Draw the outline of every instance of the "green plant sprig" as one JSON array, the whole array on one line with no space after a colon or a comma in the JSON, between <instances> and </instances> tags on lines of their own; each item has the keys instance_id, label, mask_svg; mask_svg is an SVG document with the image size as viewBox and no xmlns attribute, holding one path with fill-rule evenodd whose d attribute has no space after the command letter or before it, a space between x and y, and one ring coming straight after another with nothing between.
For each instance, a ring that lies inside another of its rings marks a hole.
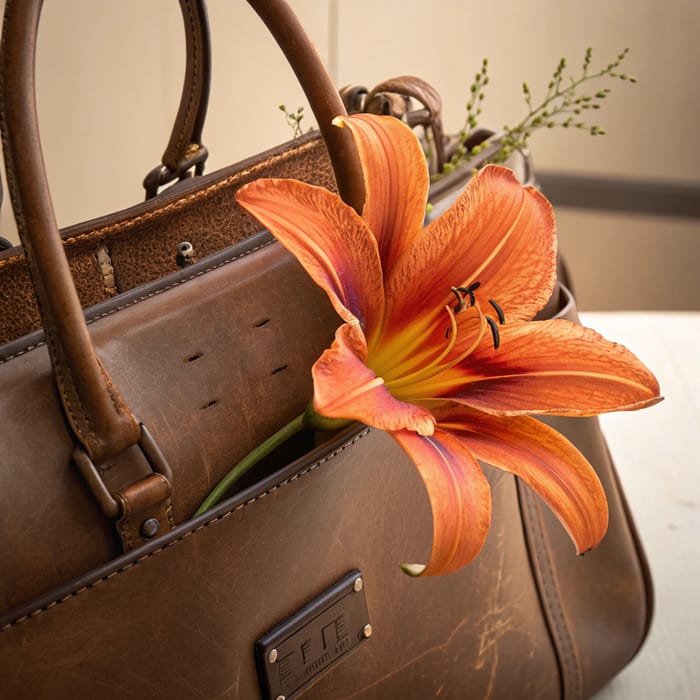
<instances>
[{"instance_id":1,"label":"green plant sprig","mask_svg":"<svg viewBox=\"0 0 700 700\"><path fill-rule=\"evenodd\" d=\"M465 143L473 130L478 126L478 117L482 113L481 104L485 97L484 89L488 84L490 79L488 75L488 58L484 58L480 69L476 74L474 80L470 86L469 92L470 94L465 107L467 113L464 125L458 135L458 140L455 152L449 162L445 164L444 171L445 174L452 171L459 163L467 159L469 155L466 148Z\"/></svg>"},{"instance_id":2,"label":"green plant sprig","mask_svg":"<svg viewBox=\"0 0 700 700\"><path fill-rule=\"evenodd\" d=\"M301 136L303 132L302 131L301 122L304 117L304 107L302 106L297 108L296 112L289 112L284 104L280 104L278 108L284 113L286 122L293 129L293 138L297 138Z\"/></svg>"},{"instance_id":3,"label":"green plant sprig","mask_svg":"<svg viewBox=\"0 0 700 700\"><path fill-rule=\"evenodd\" d=\"M629 52L627 48L617 55L616 59L597 71L590 72L592 49L588 48L585 53L581 73L578 77L565 76L567 61L563 57L559 62L547 87L546 95L539 104L533 106L533 96L528 84L524 82L522 87L523 95L528 111L524 118L514 127L504 126L502 135L497 136L501 146L496 153L489 158L489 162L498 163L506 161L513 152L527 149L532 133L542 128L573 128L586 131L594 136L605 135L605 131L602 127L587 122L585 115L591 111L601 109L601 103L610 94L611 89L606 87L589 94L578 95L579 88L585 83L607 77L631 83L638 82L635 77L617 71ZM487 61L483 61L481 70L470 87L471 98L467 104L467 115L465 126L459 135L460 143L444 171L449 172L483 150L489 142L484 142L467 151L463 144L477 124L477 118L481 111L481 103L484 99L483 88L488 82Z\"/></svg>"}]
</instances>

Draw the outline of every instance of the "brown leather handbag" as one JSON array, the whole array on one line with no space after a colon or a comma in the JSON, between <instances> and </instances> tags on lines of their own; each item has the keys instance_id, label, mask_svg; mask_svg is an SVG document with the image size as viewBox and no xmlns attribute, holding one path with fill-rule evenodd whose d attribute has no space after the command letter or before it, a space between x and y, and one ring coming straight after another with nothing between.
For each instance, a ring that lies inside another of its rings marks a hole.
<instances>
[{"instance_id":1,"label":"brown leather handbag","mask_svg":"<svg viewBox=\"0 0 700 700\"><path fill-rule=\"evenodd\" d=\"M3 698L339 698L583 698L591 695L632 659L648 632L652 590L644 557L596 419L555 421L598 470L610 503L610 531L595 552L577 558L560 524L513 476L488 470L493 494L493 525L485 547L475 563L450 576L411 580L395 565L408 555L422 561L430 547L431 513L423 485L406 455L384 434L358 425L319 446L299 444L270 463L218 507L192 520L198 503L238 459L301 410L311 394L310 366L331 340L338 321L327 301L292 258L235 205L234 191L260 176L294 177L339 190L350 203L362 200L356 157L339 128L309 135L224 170L190 178L205 160L200 136L207 85L206 20L201 2L181 0L189 47L184 98L163 163L148 179L152 195L167 179L180 181L139 206L58 232L46 183L34 109L33 60L41 0L6 1L2 54L2 127L10 189L23 247L0 252L0 417L4 438L0 459L0 693ZM250 0L294 66L321 126L344 108L299 25L282 1ZM555 315L576 317L572 296L561 286L549 304ZM432 195L436 202L467 180L473 161Z\"/></svg>"}]
</instances>

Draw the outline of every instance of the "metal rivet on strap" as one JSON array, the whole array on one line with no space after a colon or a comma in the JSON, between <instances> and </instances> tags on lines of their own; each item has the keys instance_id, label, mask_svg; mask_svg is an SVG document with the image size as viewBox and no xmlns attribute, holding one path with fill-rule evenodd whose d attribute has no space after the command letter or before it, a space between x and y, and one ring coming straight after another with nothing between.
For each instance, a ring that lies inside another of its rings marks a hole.
<instances>
[{"instance_id":1,"label":"metal rivet on strap","mask_svg":"<svg viewBox=\"0 0 700 700\"><path fill-rule=\"evenodd\" d=\"M158 519L154 518L149 518L143 522L140 528L140 534L143 539L149 539L155 536L158 532L160 528L160 523Z\"/></svg>"}]
</instances>

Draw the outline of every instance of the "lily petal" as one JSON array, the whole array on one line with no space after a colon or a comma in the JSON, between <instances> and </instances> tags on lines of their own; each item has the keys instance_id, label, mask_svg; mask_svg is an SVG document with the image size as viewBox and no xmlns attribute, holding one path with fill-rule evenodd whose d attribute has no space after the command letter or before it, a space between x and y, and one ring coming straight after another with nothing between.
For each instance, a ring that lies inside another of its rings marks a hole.
<instances>
[{"instance_id":1,"label":"lily petal","mask_svg":"<svg viewBox=\"0 0 700 700\"><path fill-rule=\"evenodd\" d=\"M237 202L253 215L296 257L315 283L325 290L338 314L346 321L357 318L370 333L379 326L384 306L384 294L381 266L376 241L362 219L336 195L322 188L291 180L261 179L242 187L236 194Z\"/></svg>"},{"instance_id":2,"label":"lily petal","mask_svg":"<svg viewBox=\"0 0 700 700\"><path fill-rule=\"evenodd\" d=\"M543 307L550 295L556 278L556 246L555 227L551 204L533 188L523 188L509 169L492 165L486 167L474 177L451 208L428 226L404 252L386 281L387 313L391 327L403 327L411 319L435 313L453 300L449 287L467 286L474 282L480 282L479 299L495 299L502 307L508 321L529 320Z\"/></svg>"},{"instance_id":3,"label":"lily petal","mask_svg":"<svg viewBox=\"0 0 700 700\"><path fill-rule=\"evenodd\" d=\"M432 437L422 437L408 431L390 433L414 462L424 482L431 505L433 517L433 541L431 555L427 566L416 564L402 565L403 570L412 575L437 575L455 571L467 564L475 558L484 544L491 520L491 498L489 484L475 458L462 442L449 433L438 429Z\"/></svg>"},{"instance_id":4,"label":"lily petal","mask_svg":"<svg viewBox=\"0 0 700 700\"><path fill-rule=\"evenodd\" d=\"M439 394L486 412L501 415L515 415L524 413L575 416L585 416L620 410L635 410L661 401L657 380L647 367L631 352L622 345L608 341L594 331L569 321L558 319L537 322L506 324L500 328L501 344L496 352L486 338L468 359L468 366L455 367L441 379L443 391ZM430 391L438 390L436 381ZM453 390L446 388L451 381Z\"/></svg>"},{"instance_id":5,"label":"lily petal","mask_svg":"<svg viewBox=\"0 0 700 700\"><path fill-rule=\"evenodd\" d=\"M525 416L511 417L494 417L466 407L453 406L437 413L439 428L452 432L479 459L501 469L516 474L545 501L566 529L581 555L598 544L607 530L608 514L606 497L597 475L584 456L562 435L537 419Z\"/></svg>"},{"instance_id":6,"label":"lily petal","mask_svg":"<svg viewBox=\"0 0 700 700\"><path fill-rule=\"evenodd\" d=\"M358 115L338 119L337 124L350 128L361 159L365 182L365 203L362 216L377 239L385 277L389 273L400 254L422 230L429 186L428 168L425 156L415 135L405 123L391 116Z\"/></svg>"},{"instance_id":7,"label":"lily petal","mask_svg":"<svg viewBox=\"0 0 700 700\"><path fill-rule=\"evenodd\" d=\"M434 429L434 418L427 409L397 399L387 390L382 379L363 363L366 356L366 342L357 322L343 324L336 332L335 341L321 356L312 368L314 387L313 408L324 417L358 420L379 429L390 431L406 429L415 431L422 435L431 435Z\"/></svg>"}]
</instances>

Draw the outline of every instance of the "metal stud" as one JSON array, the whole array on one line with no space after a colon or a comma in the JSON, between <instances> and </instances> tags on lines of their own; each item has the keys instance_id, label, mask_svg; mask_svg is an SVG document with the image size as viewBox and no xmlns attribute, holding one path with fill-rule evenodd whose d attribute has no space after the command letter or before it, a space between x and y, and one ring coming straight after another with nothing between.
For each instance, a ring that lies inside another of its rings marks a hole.
<instances>
[{"instance_id":1,"label":"metal stud","mask_svg":"<svg viewBox=\"0 0 700 700\"><path fill-rule=\"evenodd\" d=\"M178 265L182 267L193 262L194 254L194 247L189 241L179 243L176 249L176 261Z\"/></svg>"},{"instance_id":2,"label":"metal stud","mask_svg":"<svg viewBox=\"0 0 700 700\"><path fill-rule=\"evenodd\" d=\"M371 637L373 631L372 628L371 624L367 624L363 627L362 632L362 636L367 639L367 638Z\"/></svg>"},{"instance_id":3,"label":"metal stud","mask_svg":"<svg viewBox=\"0 0 700 700\"><path fill-rule=\"evenodd\" d=\"M356 578L353 585L353 589L355 592L359 592L362 590L363 586L363 580L361 577L357 577L359 578Z\"/></svg>"},{"instance_id":4,"label":"metal stud","mask_svg":"<svg viewBox=\"0 0 700 700\"><path fill-rule=\"evenodd\" d=\"M268 654L268 661L270 664L274 664L278 658L278 654L277 649L273 648Z\"/></svg>"},{"instance_id":5,"label":"metal stud","mask_svg":"<svg viewBox=\"0 0 700 700\"><path fill-rule=\"evenodd\" d=\"M158 519L154 518L149 518L143 522L140 528L140 534L143 539L150 539L155 536L158 532L160 528L160 524Z\"/></svg>"}]
</instances>

